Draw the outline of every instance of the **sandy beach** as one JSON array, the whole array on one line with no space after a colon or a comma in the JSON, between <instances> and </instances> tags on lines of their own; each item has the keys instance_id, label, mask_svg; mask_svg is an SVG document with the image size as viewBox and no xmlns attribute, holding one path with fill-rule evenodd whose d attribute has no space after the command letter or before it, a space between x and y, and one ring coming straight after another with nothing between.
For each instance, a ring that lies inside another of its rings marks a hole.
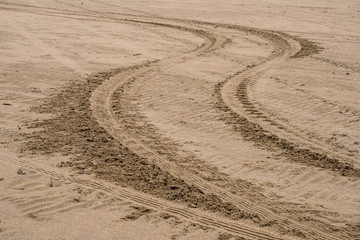
<instances>
[{"instance_id":1,"label":"sandy beach","mask_svg":"<svg viewBox=\"0 0 360 240\"><path fill-rule=\"evenodd\" d=\"M360 239L360 2L353 0L340 1L278 0L261 1L165 0L146 1L110 0L0 0L0 239L52 240L69 239L109 239L224 240L255 239Z\"/></svg>"}]
</instances>

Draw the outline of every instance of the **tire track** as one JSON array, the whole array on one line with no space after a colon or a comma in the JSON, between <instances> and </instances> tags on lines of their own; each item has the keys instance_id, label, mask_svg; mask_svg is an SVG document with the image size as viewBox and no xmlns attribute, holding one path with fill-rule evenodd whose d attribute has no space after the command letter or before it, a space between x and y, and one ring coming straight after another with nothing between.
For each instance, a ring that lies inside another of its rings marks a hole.
<instances>
[{"instance_id":1,"label":"tire track","mask_svg":"<svg viewBox=\"0 0 360 240\"><path fill-rule=\"evenodd\" d=\"M223 114L214 110L212 95L214 82L221 80L222 76L211 79L212 72L202 74L212 66L207 63L221 61L216 58L210 58L206 55L195 59L187 63L165 69L152 78L148 77L139 83L141 89L137 92L133 105L138 105L128 111L138 112L144 116L146 121L156 126L154 132L159 132L162 136L166 136L196 155L206 163L216 167L222 172L229 175L229 178L247 180L258 184L290 202L295 201L303 205L305 200L313 206L319 206L318 198L327 203L331 202L334 204L327 204L325 208L329 206L342 214L351 213L357 209L355 202L357 198L353 193L358 191L356 183L327 171L320 171L315 168L293 163L284 158L280 160L268 159L261 154L262 149L256 155L248 150L246 142L235 132L218 118ZM259 204L265 206L269 209L282 209L282 207L270 207L275 203L270 203L262 196L249 196L246 192L236 193L246 199L251 199L255 205ZM216 185L220 186L210 174L196 173L200 176ZM204 61L204 65L197 66L196 81L193 77L193 69L187 70L193 65ZM126 87L121 95L125 98L132 99L129 94L131 87ZM141 140L145 143L143 136L147 134L136 123L136 130L141 131ZM345 205L352 206L351 210L347 208L343 209L336 204L340 201ZM257 191L248 187L244 184L235 188L242 187L250 192ZM343 194L337 198L331 198L332 191ZM152 150L159 149L155 144L147 141L148 146L152 146ZM348 184L337 184L332 181L340 179ZM134 127L136 122L141 121L138 116L131 121ZM192 169L191 164L184 164L183 168ZM127 105L123 99L117 106ZM165 141L161 141L164 145L174 148ZM115 114L119 111L113 107ZM120 99L117 95L114 99ZM226 51L220 48L221 52ZM176 154L168 153L172 156Z\"/></svg>"},{"instance_id":2,"label":"tire track","mask_svg":"<svg viewBox=\"0 0 360 240\"><path fill-rule=\"evenodd\" d=\"M250 239L284 239L279 237L272 233L264 233L263 230L251 227L238 221L232 221L223 219L218 216L206 213L206 214L194 209L191 209L183 206L179 206L169 201L160 200L150 195L138 192L128 189L112 185L98 181L93 181L89 179L85 179L78 177L66 175L52 170L47 166L42 166L33 162L28 161L24 159L16 159L8 157L4 155L0 155L0 161L23 167L26 169L50 176L53 180L60 181L65 184L77 184L91 189L95 189L103 191L112 196L128 200L136 204L160 211L165 212L185 220L200 224L200 225L211 228L216 229ZM58 211L69 211L68 204L69 199L63 199L60 203L51 201L54 200L50 197L46 199L34 199L26 202L20 207L25 207L25 211L29 216L46 213L50 214L52 210L61 209ZM89 205L77 205L77 207L89 207L93 202L87 204ZM18 203L19 199L0 199L3 200L10 200Z\"/></svg>"},{"instance_id":3,"label":"tire track","mask_svg":"<svg viewBox=\"0 0 360 240\"><path fill-rule=\"evenodd\" d=\"M116 139L128 147L134 152L141 156L146 156L146 158L157 165L162 169L167 171L174 176L187 182L188 184L197 186L205 192L213 193L231 202L235 202L246 211L255 212L262 217L268 215L267 210L256 207L249 201L245 199L237 197L199 177L181 168L157 152L151 149L152 147L142 143L142 140L138 139L133 131L129 133L131 118L131 104L128 102L114 105L121 106L122 118L125 114L126 119L122 122L118 120L119 116L116 116L113 110L113 97L117 90L122 88L126 84L140 77L149 77L148 73L158 70L150 67L144 69L139 69L135 72L131 70L130 72L123 75L119 75L105 82L99 87L94 92L91 99L93 112L95 116L102 126ZM193 56L209 51L213 47L215 43L214 37L210 38L205 35L205 39L206 43L197 51L190 54ZM190 56L186 55L177 59L171 60L160 61L156 63L157 67L165 67L169 64L173 64L178 61L182 61ZM130 102L134 93L141 82L137 82L132 89L129 90Z\"/></svg>"},{"instance_id":4,"label":"tire track","mask_svg":"<svg viewBox=\"0 0 360 240\"><path fill-rule=\"evenodd\" d=\"M350 70L354 72L360 73L360 69L345 63L340 62L336 61L323 57L319 57L311 56L312 58L325 63L329 64L331 66L339 67L343 68L347 70Z\"/></svg>"},{"instance_id":5,"label":"tire track","mask_svg":"<svg viewBox=\"0 0 360 240\"><path fill-rule=\"evenodd\" d=\"M248 93L255 82L255 78L259 77L264 73L258 72L242 84L236 91L234 88L232 92L237 91L237 98L244 102L245 111L243 111L241 116L245 116L251 119L251 122L258 124L266 129L265 134L268 137L268 131L272 133L276 132L275 137L275 143L280 136L280 145L284 145L284 138L287 141L290 149L294 148L293 144L301 146L297 151L306 156L305 158L298 161L311 165L336 171L340 171L340 174L346 176L356 176L360 175L360 170L355 168L351 165L352 159L347 156L347 154L338 149L329 150L331 146L323 142L311 139L300 131L282 123L278 122L273 118L267 115L265 110L261 109L254 99L250 99L251 95ZM321 47L316 46L313 42L284 34L271 31L263 31L255 28L226 24L222 24L192 20L185 20L173 18L159 18L146 16L150 19L160 19L191 24L214 26L220 26L225 28L234 29L254 34L264 38L273 40L277 44L284 44L279 48L280 52L284 51L283 47L287 48L289 43L291 53L276 64L277 65L289 58L295 58L307 56L320 51ZM270 64L269 60L265 65L253 66L249 66L249 69L257 68L251 71L257 71L261 68L265 67L262 72L266 71L266 64ZM229 76L225 82L242 74L242 71L233 76ZM238 113L239 115L241 106L238 106ZM315 163L309 159L315 159ZM250 71L244 71L248 74ZM112 13L116 15L120 14ZM245 97L248 99L243 99Z\"/></svg>"},{"instance_id":6,"label":"tire track","mask_svg":"<svg viewBox=\"0 0 360 240\"><path fill-rule=\"evenodd\" d=\"M261 64L258 66L249 66L250 71L256 72L253 76L247 76L248 80L243 82L237 89L237 97L242 102L245 109L240 116L245 116L266 129L265 136L267 131L272 133L276 132L275 138L280 137L281 145L284 145L283 138L289 141L289 147L293 148L293 143L300 146L300 151L307 156L305 161L301 159L300 162L341 172L341 175L348 176L358 176L360 173L360 169L354 169L350 163L352 161L345 152L339 154L339 149L334 149L329 145L323 142L311 139L305 134L297 129L279 122L267 114L266 111L259 106L254 99L251 99L251 88L254 84L257 79L273 64L268 61L265 65ZM146 18L153 19L161 19L170 21L181 22L192 24L206 25L239 30L257 35L266 39L270 39L280 46L280 52L287 48L289 43L291 52L288 56L282 56L285 58L274 64L279 65L287 59L307 56L320 51L321 47L316 47L313 42L284 34L271 31L263 31L255 28L226 24L221 24L191 20L185 20L173 18L163 18L146 16ZM229 80L242 74L243 70L233 76L229 76L226 82L229 87ZM312 163L309 158L316 159L316 164ZM241 106L238 106L237 110L239 115ZM264 68L262 72L258 72L259 68ZM111 13L114 15L122 15L117 13ZM249 71L243 71L249 74ZM236 91L233 88L232 92Z\"/></svg>"},{"instance_id":7,"label":"tire track","mask_svg":"<svg viewBox=\"0 0 360 240\"><path fill-rule=\"evenodd\" d=\"M245 134L247 139L257 139L256 142L270 146L275 146L286 151L286 155L290 156L297 161L302 162L307 164L340 172L341 175L358 177L360 174L360 170L355 168L350 164L351 160L344 154L336 152L326 144L309 138L297 129L290 128L290 126L281 124L275 119L267 114L256 101L253 96L252 90L255 83L265 72L273 66L281 64L291 57L298 55L296 49L299 50L294 39L292 39L285 35L283 41L279 41L275 38L276 43L282 50L281 55L275 56L271 60L257 66L250 66L244 71L229 77L222 83L218 85L216 90L220 99L219 108L230 113L234 118L231 122L242 132Z\"/></svg>"},{"instance_id":8,"label":"tire track","mask_svg":"<svg viewBox=\"0 0 360 240\"><path fill-rule=\"evenodd\" d=\"M138 123L140 117L138 115L131 105L138 88L142 86L142 80L138 78L151 78L151 74L147 74L147 72L139 72L138 75L131 74L124 76L116 77L106 82L102 85L94 92L92 100L94 113L97 118L109 133L123 143L140 156L145 156L152 162L159 166L163 169L169 171L172 175L185 180L188 184L192 184L209 193L215 194L225 200L234 203L247 212L258 215L259 217L268 221L279 221L284 228L289 229L304 229L304 226L293 221L289 221L277 216L273 215L265 206L253 205L248 199L234 195L216 186L188 171L183 169L169 160L164 155L153 150L153 144L146 143L146 140L140 139L136 136L140 134L141 138L147 135L145 130L136 126L134 131L128 131L135 125L145 125L146 123ZM312 231L310 234L314 239L318 239L322 238L326 239L337 238L320 231L312 227ZM113 99L124 99L116 104ZM131 86L127 89L122 88L127 84ZM115 112L122 113L116 117ZM309 229L311 226L307 226L307 233ZM160 61L159 65L163 64Z\"/></svg>"},{"instance_id":9,"label":"tire track","mask_svg":"<svg viewBox=\"0 0 360 240\"><path fill-rule=\"evenodd\" d=\"M146 66L144 69L140 68L135 71L131 70L127 73L116 76L105 82L94 91L91 98L93 113L101 125L116 139L128 147L132 151L141 156L145 156L150 162L155 164L162 169L167 171L175 177L185 180L188 184L197 186L204 191L210 193L214 193L231 202L235 201L238 205L242 206L245 211L254 208L253 204L249 201L245 199L238 200L236 197L224 190L189 172L180 168L160 154L152 149L152 147L142 143L142 140L138 139L133 131L129 133L129 128L131 128L131 123L129 126L129 119L131 115L131 104L122 102L120 112L125 115L127 119L122 122L118 120L119 116L116 116L113 110L113 97L117 90L121 89L124 85L141 77L149 78L149 73L153 74L157 67L165 67L169 64L173 64L179 61L184 61L184 59L204 53L210 50L215 45L221 45L211 37L201 34L200 36L205 38L207 43L197 50L189 55L182 56L174 59L156 62L154 67ZM130 100L136 91L136 87L140 87L141 82L138 82L132 86L137 86L129 90ZM261 210L255 207L256 210L251 211L256 212L260 215L266 215L266 209ZM114 105L119 107L119 104Z\"/></svg>"},{"instance_id":10,"label":"tire track","mask_svg":"<svg viewBox=\"0 0 360 240\"><path fill-rule=\"evenodd\" d=\"M156 68L152 68L148 67L144 70L140 69L135 75L131 76L130 75L130 79L135 79L140 75L146 74L151 71L156 71ZM255 30L251 29L250 32L254 33L258 33L262 36L265 35L269 35L271 39L272 38L276 38L281 40L282 39L278 36L268 32L262 32L259 30ZM150 23L145 21L139 20L130 20L126 19L126 21L137 23L156 24L154 23ZM102 102L107 104L106 105L106 106L110 107L111 97L109 97ZM193 182L198 185L201 184L204 188L209 186L209 184L205 182L203 186L201 182L203 180L199 179L200 182ZM220 189L215 191L218 192L220 196L229 195L227 192L223 193L219 192L219 190L223 191ZM203 35L207 32L201 31L196 31L199 35ZM204 47L205 46L206 47L211 46L211 44L205 43L204 45L199 48L200 49ZM170 25L165 23L161 23L161 26L169 27ZM108 89L103 89L106 91L105 92L109 90L114 91L109 87L115 87L113 86L108 86ZM214 190L214 186L210 186L209 190L208 188L207 190L212 191ZM125 82L129 81L129 76L125 76ZM134 146L136 146L134 148L138 147L138 143L135 142ZM182 30L187 30L190 28L186 28ZM130 140L129 143L133 142L135 141ZM166 168L170 165L165 165ZM114 92L112 92L110 95L114 94Z\"/></svg>"},{"instance_id":11,"label":"tire track","mask_svg":"<svg viewBox=\"0 0 360 240\"><path fill-rule=\"evenodd\" d=\"M214 39L213 40L211 36L207 36L206 38L208 41L204 44L195 50L195 52L198 51L202 53L207 51L205 50L213 46L215 42ZM204 35L207 33L201 30L196 30L195 33L199 35ZM177 26L174 27L174 28L187 30L191 32L195 32L191 29L187 28L181 28ZM161 26L172 27L174 26L172 25L171 25L160 23ZM135 20L129 20L129 22L139 23L141 21ZM189 55L193 54L194 53L189 53ZM189 57L185 54L185 57ZM154 23L148 23L151 24L156 24ZM184 58L184 56L180 57L183 58ZM136 67L139 68L141 67ZM200 50L202 51L199 51ZM147 66L148 68L148 65Z\"/></svg>"},{"instance_id":12,"label":"tire track","mask_svg":"<svg viewBox=\"0 0 360 240\"><path fill-rule=\"evenodd\" d=\"M264 106L256 101L256 91L254 86L255 82L248 82L244 81L240 86L238 92L238 97L245 107L246 114L251 116L246 118L252 117L252 121L257 123L270 132L275 133L279 138L283 138L303 149L308 149L316 153L325 154L324 157L333 158L333 162L329 159L328 163L336 163L332 166L326 166L323 168L329 168L335 171L340 171L340 173L346 176L359 176L359 170L355 168L351 165L354 159L349 156L348 152L333 146L317 138L313 138L313 136L308 134L304 131L288 124L288 123L278 118ZM300 99L298 103L300 105L304 102ZM346 172L347 168L351 168L351 172ZM336 111L334 108L332 111ZM327 114L331 114L329 111Z\"/></svg>"},{"instance_id":13,"label":"tire track","mask_svg":"<svg viewBox=\"0 0 360 240\"><path fill-rule=\"evenodd\" d=\"M207 44L203 44L205 45L200 47L201 48L205 46L207 48L213 47L212 46L215 41L209 37L208 37L205 39L209 40ZM202 35L206 33L203 31L196 31L197 34ZM134 20L129 20L129 21L137 23L141 22L142 21ZM172 25L162 24L162 23L159 25L167 27L170 26ZM183 28L181 29L188 30L188 28L187 28ZM202 52L207 52L203 50ZM152 24L154 23L150 23L148 24ZM192 31L191 29L188 31ZM177 26L176 28L178 28Z\"/></svg>"},{"instance_id":14,"label":"tire track","mask_svg":"<svg viewBox=\"0 0 360 240\"><path fill-rule=\"evenodd\" d=\"M336 129L341 129L341 133L345 134L354 141L358 139L357 122L359 121L360 113L351 106L347 106L338 101L329 100L332 95L322 92L314 92L311 88L324 88L324 84L327 84L327 77L334 75L330 73L326 76L326 71L328 71L327 64L309 59L307 63L301 64L297 61L295 62L291 61L283 67L285 71L281 69L277 70L277 75L282 79L271 77L272 80L261 79L254 87L254 98L259 100L260 108L264 109L268 115L282 123L285 122L293 128L299 129L304 133L317 141L325 142L329 145L333 146L334 152L338 147L348 154L352 159L356 159L356 150L353 154L351 148L356 149L355 145L351 147L351 143L347 144L347 139L336 140L342 145L337 145L333 141L339 137L332 135L337 133ZM297 65L301 70L297 73L302 74L304 79L311 79L311 75L315 71L319 71L323 72L323 78L318 78L314 81L309 81L303 80L299 82L291 76L286 74L286 68L292 65ZM301 105L302 114L299 114L295 111L290 111ZM267 85L272 87L277 89L271 92L266 90ZM290 109L285 111L280 106L287 105ZM357 89L356 84L348 87L351 88ZM345 92L336 98L338 99L345 95ZM335 87L328 84L326 89ZM346 84L346 79L343 83L335 82L338 84ZM285 95L289 96L286 100L282 97ZM353 161L354 167L357 162ZM310 67L315 65L316 68ZM341 78L338 76L336 80Z\"/></svg>"},{"instance_id":15,"label":"tire track","mask_svg":"<svg viewBox=\"0 0 360 240\"><path fill-rule=\"evenodd\" d=\"M260 33L261 36L266 35L264 36L269 36L272 38L273 38L277 39L281 41L281 39L279 36L272 34L274 33L264 32L266 33L257 30L244 28L251 32ZM138 151L139 149L139 147L138 142L137 142L130 138L128 141L127 145L131 146L131 145L135 148L132 150ZM208 188L204 186L209 185L206 183L200 183L204 180L198 179L196 179L193 183L202 185L204 189ZM227 195L229 194L227 193L222 191L222 189L218 189L217 192L220 190L221 191L219 195L222 196ZM107 103L108 107L110 104L110 100L106 100L108 101L102 101L102 103ZM165 169L168 169L169 166L168 163L163 164ZM230 197L230 199L228 195L227 197L229 198L227 199L235 200L233 196ZM137 76L133 76L129 78L132 79L133 79ZM241 205L244 205L243 201L245 200L243 198L242 201ZM262 211L257 210L256 212L260 213L260 215ZM141 72L140 75L145 74L145 72ZM212 191L213 189L206 189ZM111 123L114 124L115 124L115 122ZM110 127L111 125L112 124L108 125ZM213 188L214 188L214 186L210 187ZM122 139L124 139L123 137L122 135ZM114 93L113 91L112 95ZM250 206L252 205L250 204L249 204Z\"/></svg>"}]
</instances>

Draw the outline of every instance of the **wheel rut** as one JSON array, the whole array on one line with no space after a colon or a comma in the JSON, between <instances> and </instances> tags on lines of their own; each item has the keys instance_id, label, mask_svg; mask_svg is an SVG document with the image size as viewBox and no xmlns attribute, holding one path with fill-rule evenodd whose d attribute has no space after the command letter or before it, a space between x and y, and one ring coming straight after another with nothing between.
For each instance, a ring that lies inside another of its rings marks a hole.
<instances>
[{"instance_id":1,"label":"wheel rut","mask_svg":"<svg viewBox=\"0 0 360 240\"><path fill-rule=\"evenodd\" d=\"M197 56L213 51L222 46L227 39L192 25L207 25L196 21L181 21L177 24L173 24L174 19L167 19L161 18L157 21L153 20L149 21L147 17L131 16L124 18L112 17L106 15L99 18L138 24L148 24L190 32L204 39L204 43L194 50L183 55L150 62L119 71L111 70L100 74L94 81L103 80L93 92L90 99L92 112L99 123L110 135L132 152L157 166L162 170L190 185L194 186L208 194L213 194L221 200L231 203L245 212L246 218L259 218L266 222L279 222L279 226L288 231L293 231L300 237L303 231L308 233L307 238L318 239L337 239L349 236L347 232L341 232L336 235L322 231L278 215L269 210L265 206L252 204L251 200L231 193L209 182L189 171L180 167L174 162L155 151L130 131L129 127L134 123L131 115L139 116L136 112L132 112L131 102L143 79L156 75L159 68L165 68L172 64L177 64ZM251 101L240 98L247 95L244 91L259 77L271 67L284 61L297 54L300 49L300 44L294 39L284 34L275 33L270 31L231 25L224 25L223 27L233 28L263 37L277 46L277 51L261 64L257 66L253 66L230 77L219 87L221 99L228 109L236 115L245 117L247 121L259 123L258 119L263 119L262 114L250 107L244 106L251 106ZM193 219L201 224L207 224L249 238L274 239L273 231L263 233L244 226L238 223L232 225L227 222L219 222L218 219L199 215L177 208L169 208L165 210L187 219ZM148 196L142 199L138 194L132 195L123 190L122 197L128 198L134 201L140 201L148 206L164 209L163 205L156 201L149 200ZM95 182L84 182L76 180L80 183L94 188L102 186ZM122 103L127 103L119 107L115 100L124 97ZM115 194L115 190L107 188L101 188L106 192ZM351 170L351 166L345 164L344 168ZM128 85L128 90L124 95L124 89ZM45 174L56 174L45 170ZM184 22L191 24L184 27ZM88 17L84 13L81 17ZM137 124L144 125L141 121Z\"/></svg>"},{"instance_id":2,"label":"wheel rut","mask_svg":"<svg viewBox=\"0 0 360 240\"><path fill-rule=\"evenodd\" d=\"M259 229L251 227L246 224L235 221L231 221L227 219L222 219L218 216L196 210L180 205L175 204L172 202L158 199L151 195L139 192L100 181L95 181L88 178L83 178L61 173L53 170L46 166L29 161L22 158L15 159L4 155L0 155L0 161L12 164L23 168L24 170L31 171L47 176L54 180L59 181L65 184L77 184L92 189L102 191L112 196L131 201L136 204L173 215L186 220L208 227L244 237L248 239L282 239L274 233L266 233ZM18 205L19 208L23 208L25 213L30 216L37 216L45 213L50 214L54 209L62 212L71 210L67 205L74 200L64 199L59 203L59 200L54 201L56 196L45 199L35 199L22 204L23 200L7 198L2 200L10 200ZM92 201L85 205L75 206L84 208L91 205Z\"/></svg>"},{"instance_id":3,"label":"wheel rut","mask_svg":"<svg viewBox=\"0 0 360 240\"><path fill-rule=\"evenodd\" d=\"M189 184L199 187L202 191L219 196L220 198L233 203L241 209L254 216L258 216L262 219L269 222L274 221L283 222L279 225L287 229L301 229L304 227L294 222L286 223L285 218L283 219L276 216L264 206L252 204L248 199L232 194L186 170L173 163L170 157L166 157L166 154L162 154L153 149L154 144L148 143L152 141L143 140L146 135L146 127L139 127L138 125L142 126L146 125L146 122L141 122L141 117L139 117L135 107L131 107L132 103L135 99L136 92L141 86L141 78L148 78L157 73L150 73L157 70L149 70L148 72L144 71L140 71L137 76L132 74L125 76L120 76L112 78L99 87L94 93L92 97L92 105L94 113L101 125L105 127L115 138L121 141L133 151L142 156L146 156L148 160L177 177L182 179ZM267 64L271 65L283 59L278 60L274 54L269 59L270 63L266 62ZM322 238L322 234L316 230L312 229L313 238ZM166 67L166 64L162 64L160 60L159 68ZM124 85L130 85L129 88L124 89ZM286 59L287 56L280 55L281 51L278 54ZM328 234L325 238L332 238ZM293 49L289 48L290 54ZM264 67L263 71L268 68Z\"/></svg>"}]
</instances>

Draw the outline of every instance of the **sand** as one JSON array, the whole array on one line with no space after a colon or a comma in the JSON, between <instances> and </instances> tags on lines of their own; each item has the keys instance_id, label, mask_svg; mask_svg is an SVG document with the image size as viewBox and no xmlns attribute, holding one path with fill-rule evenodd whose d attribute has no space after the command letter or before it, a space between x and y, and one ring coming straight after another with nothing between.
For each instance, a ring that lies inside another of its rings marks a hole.
<instances>
[{"instance_id":1,"label":"sand","mask_svg":"<svg viewBox=\"0 0 360 240\"><path fill-rule=\"evenodd\" d=\"M57 0L44 1L2 0L0 4L0 115L0 239L272 239L360 239L360 83L360 36L359 19L360 5L355 1L240 1L195 1Z\"/></svg>"}]
</instances>

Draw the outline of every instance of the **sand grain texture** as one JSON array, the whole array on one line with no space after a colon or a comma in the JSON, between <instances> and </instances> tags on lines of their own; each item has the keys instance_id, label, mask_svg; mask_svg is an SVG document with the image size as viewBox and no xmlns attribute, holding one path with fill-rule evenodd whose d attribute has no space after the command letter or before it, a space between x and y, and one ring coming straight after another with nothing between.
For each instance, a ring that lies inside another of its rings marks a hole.
<instances>
[{"instance_id":1,"label":"sand grain texture","mask_svg":"<svg viewBox=\"0 0 360 240\"><path fill-rule=\"evenodd\" d=\"M141 1L89 0L13 1L1 0L0 5L0 90L0 239L277 239L360 239L360 142L360 87L359 82L360 66L358 60L360 53L359 4L355 1L249 1Z\"/></svg>"}]
</instances>

